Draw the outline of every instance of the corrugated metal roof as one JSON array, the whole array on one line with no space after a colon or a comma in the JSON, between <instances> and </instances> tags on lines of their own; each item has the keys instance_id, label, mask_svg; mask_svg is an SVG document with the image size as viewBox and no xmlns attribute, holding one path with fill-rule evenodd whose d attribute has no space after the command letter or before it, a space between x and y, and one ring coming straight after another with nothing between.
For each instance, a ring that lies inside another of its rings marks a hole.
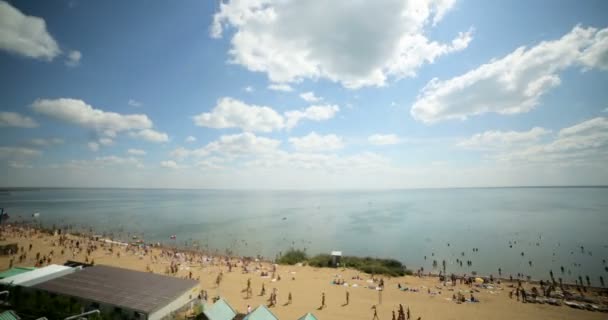
<instances>
[{"instance_id":1,"label":"corrugated metal roof","mask_svg":"<svg viewBox=\"0 0 608 320\"><path fill-rule=\"evenodd\" d=\"M308 313L306 314L297 320L318 320L316 316L315 317L312 313Z\"/></svg>"},{"instance_id":2,"label":"corrugated metal roof","mask_svg":"<svg viewBox=\"0 0 608 320\"><path fill-rule=\"evenodd\" d=\"M2 279L14 276L22 273L31 271L35 269L34 267L16 267L0 272L0 279Z\"/></svg>"},{"instance_id":3,"label":"corrugated metal roof","mask_svg":"<svg viewBox=\"0 0 608 320\"><path fill-rule=\"evenodd\" d=\"M8 310L1 313L0 314L0 320L19 320L21 319L15 312L11 310Z\"/></svg>"},{"instance_id":4,"label":"corrugated metal roof","mask_svg":"<svg viewBox=\"0 0 608 320\"><path fill-rule=\"evenodd\" d=\"M15 275L15 276L5 278L0 280L0 283L6 284L17 285L24 285L37 279L49 276L63 272L68 270L72 270L73 268L65 266L53 264L48 266Z\"/></svg>"},{"instance_id":5,"label":"corrugated metal roof","mask_svg":"<svg viewBox=\"0 0 608 320\"><path fill-rule=\"evenodd\" d=\"M39 284L33 287L55 293L117 306L149 314L165 306L187 291L195 288L198 284L196 280L183 279L150 273L100 265L96 265L68 275ZM193 297L197 292L193 292Z\"/></svg>"},{"instance_id":6,"label":"corrugated metal roof","mask_svg":"<svg viewBox=\"0 0 608 320\"><path fill-rule=\"evenodd\" d=\"M225 300L220 298L213 306L203 312L209 320L231 320L238 314L234 310Z\"/></svg>"},{"instance_id":7,"label":"corrugated metal roof","mask_svg":"<svg viewBox=\"0 0 608 320\"><path fill-rule=\"evenodd\" d=\"M278 320L278 319L266 306L262 305L258 307L244 318L242 319L245 320Z\"/></svg>"}]
</instances>

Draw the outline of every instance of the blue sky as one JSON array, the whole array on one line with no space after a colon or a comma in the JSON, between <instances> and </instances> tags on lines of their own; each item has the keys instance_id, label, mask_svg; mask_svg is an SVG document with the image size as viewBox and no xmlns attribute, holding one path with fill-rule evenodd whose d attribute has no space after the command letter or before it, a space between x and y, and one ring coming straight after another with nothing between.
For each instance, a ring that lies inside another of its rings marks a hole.
<instances>
[{"instance_id":1,"label":"blue sky","mask_svg":"<svg viewBox=\"0 0 608 320\"><path fill-rule=\"evenodd\" d=\"M565 2L537 1L510 1L504 2L436 0L406 1L261 1L99 2L73 1L0 1L0 85L0 164L3 186L49 186L283 189L452 187L532 185L605 185L608 181L608 91L608 22L606 1Z\"/></svg>"}]
</instances>

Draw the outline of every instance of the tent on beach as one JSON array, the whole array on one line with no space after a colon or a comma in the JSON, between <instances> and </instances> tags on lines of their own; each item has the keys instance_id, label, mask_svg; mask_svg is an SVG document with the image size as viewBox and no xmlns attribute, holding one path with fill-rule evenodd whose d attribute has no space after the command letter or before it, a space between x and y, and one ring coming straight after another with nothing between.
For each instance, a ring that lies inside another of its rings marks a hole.
<instances>
[{"instance_id":1,"label":"tent on beach","mask_svg":"<svg viewBox=\"0 0 608 320\"><path fill-rule=\"evenodd\" d=\"M306 314L297 320L318 320L318 318L311 313L310 312Z\"/></svg>"},{"instance_id":2,"label":"tent on beach","mask_svg":"<svg viewBox=\"0 0 608 320\"><path fill-rule=\"evenodd\" d=\"M260 306L243 318L243 320L278 320L278 319L266 306L262 305L260 305Z\"/></svg>"},{"instance_id":3,"label":"tent on beach","mask_svg":"<svg viewBox=\"0 0 608 320\"><path fill-rule=\"evenodd\" d=\"M210 320L230 320L234 319L237 314L235 310L222 298L218 299L211 307L203 312L206 318Z\"/></svg>"}]
</instances>

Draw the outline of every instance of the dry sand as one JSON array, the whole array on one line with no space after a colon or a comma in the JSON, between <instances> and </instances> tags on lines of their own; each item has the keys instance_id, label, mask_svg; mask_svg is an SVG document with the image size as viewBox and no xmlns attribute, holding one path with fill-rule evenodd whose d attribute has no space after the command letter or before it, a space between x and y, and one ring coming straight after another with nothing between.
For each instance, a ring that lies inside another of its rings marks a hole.
<instances>
[{"instance_id":1,"label":"dry sand","mask_svg":"<svg viewBox=\"0 0 608 320\"><path fill-rule=\"evenodd\" d=\"M320 319L372 319L373 314L372 305L377 304L379 318L388 320L392 318L392 311L397 309L400 303L411 309L413 319L420 317L425 320L443 319L608 319L608 314L574 309L564 306L557 306L534 304L525 304L509 298L508 283L502 283L503 290L493 290L482 289L474 295L482 302L458 304L451 301L452 295L460 290L470 290L467 285L456 285L453 291L435 288L440 284L437 278L421 278L410 276L395 278L385 278L385 290L381 292L381 304L378 291L366 288L369 275L348 269L315 268L306 266L277 266L277 272L282 277L280 281L272 282L256 273L243 274L241 268L234 268L230 273L225 265L211 265L203 267L199 264L189 267L182 265L176 276L187 277L190 270L195 278L200 278L201 288L207 290L209 297L219 295L223 297L239 312L246 312L247 304L254 308L261 304L265 304L273 288L278 289L278 305L270 310L281 319L297 319L307 312L312 312ZM33 244L32 251L28 253L28 259L20 263L15 262L13 266L34 266L36 251L46 256L54 249L53 263L61 264L70 259L84 262L86 253L82 252L74 256L67 249L64 255L60 255L61 247L51 245L59 237L38 234L21 238L3 231L1 244L16 242L27 250L29 244ZM102 249L93 252L90 257L98 264L102 264L144 271L149 267L156 273L164 273L169 263L166 259L153 263L150 255L142 257L127 253L124 247L120 247L121 257L117 258L115 252L112 256ZM337 274L350 284L357 283L359 287L346 287L330 284ZM253 297L247 300L242 292L249 278L251 278ZM409 288L423 288L419 293L399 291L397 287L398 283ZM0 270L9 268L9 257L3 255L0 259ZM225 274L219 288L214 284L220 269ZM321 303L322 291L326 296L326 309L317 310ZM346 290L350 291L350 304L344 307ZM267 292L264 297L258 296L263 282ZM424 287L436 291L441 291L441 294L429 295ZM285 306L290 291L294 300L291 305ZM359 275L365 280L350 280L355 275ZM160 249L153 249L152 255L160 255ZM264 263L265 268L270 268L270 263Z\"/></svg>"}]
</instances>

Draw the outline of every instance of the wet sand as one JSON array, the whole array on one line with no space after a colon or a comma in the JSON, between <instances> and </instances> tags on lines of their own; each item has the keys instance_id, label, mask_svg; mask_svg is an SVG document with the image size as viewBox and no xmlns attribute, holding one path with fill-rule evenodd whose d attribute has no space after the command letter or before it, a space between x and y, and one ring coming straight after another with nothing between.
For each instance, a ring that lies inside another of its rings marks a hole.
<instances>
[{"instance_id":1,"label":"wet sand","mask_svg":"<svg viewBox=\"0 0 608 320\"><path fill-rule=\"evenodd\" d=\"M224 298L238 311L244 313L249 305L254 308L261 304L265 304L274 287L277 291L277 306L270 309L281 319L297 319L307 312L312 312L320 319L373 319L372 305L377 305L379 319L392 319L392 310L397 311L399 304L410 308L413 319L499 319L606 319L608 314L574 309L570 307L523 303L509 298L510 283L504 282L491 290L482 288L473 295L482 302L457 304L450 299L460 290L469 291L469 285L458 284L454 287L443 287L436 277L420 277L409 276L390 278L384 277L385 289L381 292L367 288L370 275L349 269L315 268L304 266L277 266L277 273L282 279L273 283L269 278L262 278L258 272L243 273L240 264L229 272L227 266L216 256L211 263L182 262L175 276L187 278L192 271L192 277L200 279L201 288L208 291L209 298L219 295ZM16 257L12 266L34 266L36 253L47 256L53 249L54 253L51 263L62 264L68 260L86 261L86 249L76 253L71 249L65 249L64 255L60 254L62 247L57 245L59 237L40 233L20 234L3 231L1 244L17 242L27 253L27 259L19 263ZM129 252L125 247L114 245L110 254L106 248L95 249L88 257L96 263L164 274L171 263L171 259L161 255L161 248L153 248L144 256L143 251ZM80 248L99 243L73 236L67 237L80 242ZM350 285L357 283L358 287L347 287L330 284L338 276ZM3 255L0 259L0 270L8 269L11 258ZM250 277L253 296L247 299L243 291ZM256 265L271 272L272 265L267 262L252 262L250 266ZM411 288L419 288L420 292L404 292L397 289L397 284ZM326 308L319 310L323 291L326 297ZM223 272L223 279L218 287L215 282L219 272ZM350 304L345 306L345 297L347 289L350 294ZM290 291L293 297L292 304L285 306ZM259 296L262 284L266 290L265 296ZM427 288L440 293L430 295ZM363 280L351 280L358 275ZM533 284L523 284L528 290ZM235 263L239 263L237 259L231 259Z\"/></svg>"}]
</instances>

